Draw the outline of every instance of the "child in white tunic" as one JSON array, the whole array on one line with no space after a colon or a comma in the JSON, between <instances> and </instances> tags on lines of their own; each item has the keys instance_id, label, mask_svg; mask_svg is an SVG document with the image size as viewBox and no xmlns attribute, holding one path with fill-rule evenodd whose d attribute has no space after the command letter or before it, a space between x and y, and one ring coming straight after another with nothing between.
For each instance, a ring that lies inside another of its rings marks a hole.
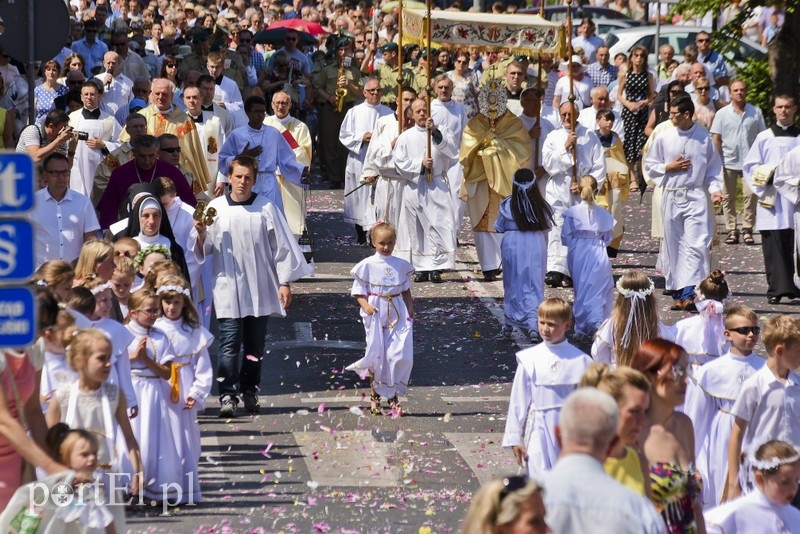
<instances>
[{"instance_id":1,"label":"child in white tunic","mask_svg":"<svg viewBox=\"0 0 800 534\"><path fill-rule=\"evenodd\" d=\"M55 324L47 328L42 329L42 337L44 341L44 361L39 388L42 411L46 413L51 399L56 390L62 386L77 381L78 375L69 365L62 340L65 329L75 324L75 318L67 310L59 310L56 316Z\"/></svg>"},{"instance_id":2,"label":"child in white tunic","mask_svg":"<svg viewBox=\"0 0 800 534\"><path fill-rule=\"evenodd\" d=\"M127 327L135 337L128 347L134 388L138 400L139 416L131 420L132 429L140 444L145 476L145 482L142 493L146 500L175 502L183 478L182 459L178 452L169 418L166 414L169 395L167 382L172 374L172 363L175 358L174 351L165 333L153 327L161 309L157 295L147 290L140 290L133 293L129 300L129 320Z\"/></svg>"},{"instance_id":3,"label":"child in white tunic","mask_svg":"<svg viewBox=\"0 0 800 534\"><path fill-rule=\"evenodd\" d=\"M728 453L727 497L734 498L742 492L748 493L752 488L746 475L749 471L746 461L741 470L739 461L743 453L748 457L753 455L754 443L765 440L778 439L792 443L800 443L800 387L800 376L795 371L800 365L800 316L775 316L766 323L762 337L768 355L766 364L743 383L741 391L731 410L734 420Z\"/></svg>"},{"instance_id":4,"label":"child in white tunic","mask_svg":"<svg viewBox=\"0 0 800 534\"><path fill-rule=\"evenodd\" d=\"M539 303L544 300L544 282L547 260L547 235L553 222L552 210L543 197L537 186L533 172L528 169L519 169L514 176L511 196L501 201L494 225L496 232L503 234L501 245L502 266L504 271L503 281L504 297L503 301L504 317L503 335L507 338L511 337L514 326L523 329L533 343L540 343L541 339L538 333L537 314Z\"/></svg>"},{"instance_id":5,"label":"child in white tunic","mask_svg":"<svg viewBox=\"0 0 800 534\"><path fill-rule=\"evenodd\" d=\"M351 293L357 300L361 308L360 312L366 332L366 352L363 358L347 367L364 378L370 376L371 392L371 414L381 414L380 402L381 396L388 398L394 415L403 414L397 395L405 395L413 364L413 326L414 310L410 287L415 270L410 263L392 254L396 241L396 232L391 224L380 222L373 227L371 236L373 245L377 250L376 254L359 262L351 271L354 281Z\"/></svg>"},{"instance_id":6,"label":"child in white tunic","mask_svg":"<svg viewBox=\"0 0 800 534\"><path fill-rule=\"evenodd\" d=\"M658 306L653 292L655 287L651 279L637 271L629 271L616 282L617 295L610 317L598 328L591 351L593 360L613 366L630 365L637 350L644 341L658 337L672 341L675 337L674 330L660 321L658 317Z\"/></svg>"},{"instance_id":7,"label":"child in white tunic","mask_svg":"<svg viewBox=\"0 0 800 534\"><path fill-rule=\"evenodd\" d=\"M729 345L725 331L723 316L724 305L732 294L722 271L715 269L702 281L695 288L695 305L700 315L685 318L677 322L675 326L676 335L675 342L684 348L687 353L690 363L696 368L726 353Z\"/></svg>"},{"instance_id":8,"label":"child in white tunic","mask_svg":"<svg viewBox=\"0 0 800 534\"><path fill-rule=\"evenodd\" d=\"M169 385L168 417L182 463L183 471L181 503L198 502L201 498L198 468L201 451L201 439L199 425L197 421L198 411L204 409L206 399L210 393L213 379L213 371L208 350L213 340L211 333L200 324L200 318L192 303L189 285L181 276L168 276L157 290L164 316L156 321L155 326L166 334L175 353Z\"/></svg>"},{"instance_id":9,"label":"child in white tunic","mask_svg":"<svg viewBox=\"0 0 800 534\"><path fill-rule=\"evenodd\" d=\"M124 397L120 397L118 387L107 382L111 369L111 343L104 332L91 328L83 330L68 326L64 335L67 357L70 365L79 377L77 381L62 386L55 392L45 417L49 428L61 421L73 428L85 428L97 434L99 444L97 460L98 469L105 473L121 473L121 461L115 444L118 433L123 436L128 454L132 473L137 475L131 480L125 480L115 477L114 489L122 490L122 485L129 483L131 492L136 493L141 485L142 467L139 446L129 423ZM107 491L112 487L108 484L112 479L105 477L103 481Z\"/></svg>"},{"instance_id":10,"label":"child in white tunic","mask_svg":"<svg viewBox=\"0 0 800 534\"><path fill-rule=\"evenodd\" d=\"M800 534L800 511L791 504L797 498L800 475L800 453L794 445L783 441L771 440L757 448L754 456L749 462L753 467L753 475L756 491L709 511L704 514L707 532L711 534L739 534L762 533Z\"/></svg>"},{"instance_id":11,"label":"child in white tunic","mask_svg":"<svg viewBox=\"0 0 800 534\"><path fill-rule=\"evenodd\" d=\"M555 437L555 427L563 404L568 395L577 388L587 368L592 362L591 358L566 341L566 334L572 323L572 313L569 304L561 298L548 298L540 304L538 312L539 333L545 342L516 353L518 365L512 387L506 424L502 446L512 448L517 463L522 467L526 467L529 476L540 476L555 465L560 450ZM526 428L531 428L527 436Z\"/></svg>"},{"instance_id":12,"label":"child in white tunic","mask_svg":"<svg viewBox=\"0 0 800 534\"><path fill-rule=\"evenodd\" d=\"M564 211L561 239L563 245L567 247L567 260L569 271L573 280L575 298L573 308L575 319L575 334L589 342L603 321L610 316L614 300L614 291L612 269L606 248L611 241L614 224L614 218L608 211L595 205L595 195L597 191L597 181L589 174L580 179L581 203Z\"/></svg>"},{"instance_id":13,"label":"child in white tunic","mask_svg":"<svg viewBox=\"0 0 800 534\"><path fill-rule=\"evenodd\" d=\"M703 508L707 509L718 505L722 500L727 473L727 455L733 420L730 411L745 381L765 364L765 360L752 352L758 340L759 330L757 316L751 309L741 306L731 306L725 316L724 335L730 344L729 352L696 369L694 376L689 381L683 410L692 420L695 434L696 468L704 476L703 491Z\"/></svg>"}]
</instances>

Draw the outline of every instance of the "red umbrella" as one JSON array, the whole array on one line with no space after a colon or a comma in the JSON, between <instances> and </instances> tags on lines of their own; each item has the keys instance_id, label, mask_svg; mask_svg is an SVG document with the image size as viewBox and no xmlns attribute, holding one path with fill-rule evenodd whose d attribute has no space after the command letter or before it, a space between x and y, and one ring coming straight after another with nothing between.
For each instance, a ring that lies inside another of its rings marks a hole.
<instances>
[{"instance_id":1,"label":"red umbrella","mask_svg":"<svg viewBox=\"0 0 800 534\"><path fill-rule=\"evenodd\" d=\"M322 27L319 23L302 19L286 19L277 21L269 25L269 29L278 28L288 28L306 32L311 35L319 35L329 33L329 31Z\"/></svg>"}]
</instances>

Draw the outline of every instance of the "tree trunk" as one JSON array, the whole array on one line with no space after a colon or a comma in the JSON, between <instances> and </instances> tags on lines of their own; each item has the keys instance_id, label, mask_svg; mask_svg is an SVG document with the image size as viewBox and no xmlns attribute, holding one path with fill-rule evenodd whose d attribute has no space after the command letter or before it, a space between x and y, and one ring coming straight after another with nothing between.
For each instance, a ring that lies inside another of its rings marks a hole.
<instances>
[{"instance_id":1,"label":"tree trunk","mask_svg":"<svg viewBox=\"0 0 800 534\"><path fill-rule=\"evenodd\" d=\"M774 86L774 95L787 94L792 95L797 100L800 93L800 47L798 43L800 39L800 9L795 9L790 13L786 12L784 25L778 34L769 45L769 52L768 56L771 75Z\"/></svg>"}]
</instances>

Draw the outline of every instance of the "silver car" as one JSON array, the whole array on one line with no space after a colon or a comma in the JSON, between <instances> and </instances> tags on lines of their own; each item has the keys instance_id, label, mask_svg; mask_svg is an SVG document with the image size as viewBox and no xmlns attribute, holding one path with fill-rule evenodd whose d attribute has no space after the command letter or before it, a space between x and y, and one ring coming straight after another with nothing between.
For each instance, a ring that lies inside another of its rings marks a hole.
<instances>
[{"instance_id":1,"label":"silver car","mask_svg":"<svg viewBox=\"0 0 800 534\"><path fill-rule=\"evenodd\" d=\"M636 45L642 45L649 50L648 62L652 67L658 63L657 47L655 46L656 26L641 26L639 27L609 31L605 38L613 61L614 56L621 52L628 55L631 48ZM694 44L697 33L704 31L712 33L710 28L691 26L661 25L658 45L671 44L676 53L675 58L679 61L683 60L682 51L687 44ZM743 38L737 41L731 50L726 52L725 56L729 65L741 64L747 58L753 58L757 60L766 61L767 57L767 49L747 39Z\"/></svg>"}]
</instances>

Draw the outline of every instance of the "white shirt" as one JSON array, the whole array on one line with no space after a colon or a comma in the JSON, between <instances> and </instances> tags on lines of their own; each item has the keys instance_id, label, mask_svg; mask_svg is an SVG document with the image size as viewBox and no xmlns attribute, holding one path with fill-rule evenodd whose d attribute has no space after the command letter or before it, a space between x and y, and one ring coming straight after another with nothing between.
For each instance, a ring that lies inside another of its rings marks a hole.
<instances>
[{"instance_id":1,"label":"white shirt","mask_svg":"<svg viewBox=\"0 0 800 534\"><path fill-rule=\"evenodd\" d=\"M591 90L594 86L589 76L585 73L581 80L573 79L573 89L576 99L575 104L578 109L582 109L591 106L591 98L590 94ZM555 85L554 98L559 97L559 105L569 101L569 76L562 76Z\"/></svg>"},{"instance_id":2,"label":"white shirt","mask_svg":"<svg viewBox=\"0 0 800 534\"><path fill-rule=\"evenodd\" d=\"M777 378L766 365L744 382L740 393L731 410L731 414L748 422L742 445L742 452L747 452L754 440L760 441L778 439L796 444L800 442L800 376L791 371L785 382Z\"/></svg>"},{"instance_id":3,"label":"white shirt","mask_svg":"<svg viewBox=\"0 0 800 534\"><path fill-rule=\"evenodd\" d=\"M566 533L620 534L666 533L665 525L653 506L645 497L636 494L606 474L601 463L590 455L573 453L560 458L553 469L544 476L544 499L547 512L547 522L553 532Z\"/></svg>"},{"instance_id":4,"label":"white shirt","mask_svg":"<svg viewBox=\"0 0 800 534\"><path fill-rule=\"evenodd\" d=\"M800 511L790 505L783 505L772 503L759 491L754 491L749 494L738 498L706 512L704 517L708 534L742 534L764 532L787 534L800 534Z\"/></svg>"},{"instance_id":5,"label":"white shirt","mask_svg":"<svg viewBox=\"0 0 800 534\"><path fill-rule=\"evenodd\" d=\"M597 127L597 114L599 110L595 109L594 106L590 106L581 110L576 121L590 131L596 131ZM619 113L613 110L611 110L615 118L611 130L618 134L621 141L624 141L624 124Z\"/></svg>"},{"instance_id":6,"label":"white shirt","mask_svg":"<svg viewBox=\"0 0 800 534\"><path fill-rule=\"evenodd\" d=\"M46 187L35 192L35 206L29 217L35 229L35 259L37 268L47 260L59 259L71 262L79 257L84 241L84 233L98 231L100 227L90 199L84 195L69 189L61 201L56 201Z\"/></svg>"},{"instance_id":7,"label":"white shirt","mask_svg":"<svg viewBox=\"0 0 800 534\"><path fill-rule=\"evenodd\" d=\"M109 85L104 85L105 89L100 101L107 106L115 114L121 108L128 109L130 102L133 98L132 89L133 82L124 73L119 73L112 81ZM105 84L106 73L101 73L95 76L95 77Z\"/></svg>"},{"instance_id":8,"label":"white shirt","mask_svg":"<svg viewBox=\"0 0 800 534\"><path fill-rule=\"evenodd\" d=\"M716 112L709 133L720 135L723 161L726 169L741 170L744 160L758 133L765 129L765 123L760 109L750 104L746 104L743 113L739 114L731 103Z\"/></svg>"}]
</instances>

